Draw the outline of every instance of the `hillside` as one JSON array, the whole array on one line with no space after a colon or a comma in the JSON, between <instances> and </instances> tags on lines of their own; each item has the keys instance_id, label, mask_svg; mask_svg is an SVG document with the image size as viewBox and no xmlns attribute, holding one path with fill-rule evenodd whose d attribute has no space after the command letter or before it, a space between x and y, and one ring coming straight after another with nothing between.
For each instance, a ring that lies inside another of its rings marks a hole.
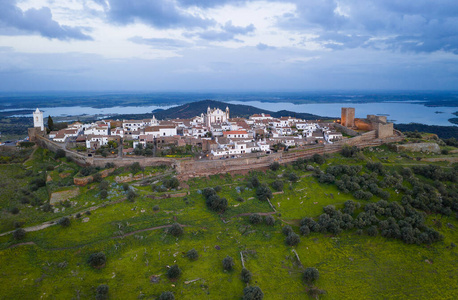
<instances>
[{"instance_id":1,"label":"hillside","mask_svg":"<svg viewBox=\"0 0 458 300\"><path fill-rule=\"evenodd\" d=\"M0 168L0 287L2 299L103 299L100 286L108 285L108 299L157 299L165 291L172 291L176 299L241 299L246 283L241 280L242 262L252 275L249 285L260 287L265 299L303 299L319 294L324 299L454 299L458 293L456 268L458 235L456 196L458 192L458 165L442 161L428 163L440 159L456 160L458 155L450 145L440 147L452 154L394 153L386 145L359 151L349 149L341 154L298 161L288 166L274 166L270 169L245 175L223 174L184 181L174 179L174 170L163 167L147 167L143 170L135 166L117 168L107 177L81 187L73 186L73 178L98 173L101 169L80 167L64 158L55 159L54 153L39 148L31 155L29 150L10 159L3 153ZM304 281L303 272L310 267L318 269L319 279L309 283ZM174 264L182 271L178 278L169 278L167 274ZM223 269L223 261L228 255L234 260L232 270ZM121 183L120 179L127 181L129 174L144 175L145 179ZM26 228L25 236L10 233L16 228ZM65 195L71 199L49 206L49 199L65 200ZM100 260L90 260L94 253L103 253ZM188 257L188 251L196 249L197 255ZM264 198L269 197L275 211Z\"/></svg>"},{"instance_id":2,"label":"hillside","mask_svg":"<svg viewBox=\"0 0 458 300\"><path fill-rule=\"evenodd\" d=\"M283 110L276 112L274 112L246 105L239 105L210 100L205 100L188 103L165 110L159 109L152 112L159 119L187 118L191 118L207 112L207 108L219 108L223 110L227 107L229 107L230 113L230 117L240 117L247 118L254 114L269 114L274 117L291 116L308 120L315 120L317 119L330 118L306 113L300 113Z\"/></svg>"}]
</instances>

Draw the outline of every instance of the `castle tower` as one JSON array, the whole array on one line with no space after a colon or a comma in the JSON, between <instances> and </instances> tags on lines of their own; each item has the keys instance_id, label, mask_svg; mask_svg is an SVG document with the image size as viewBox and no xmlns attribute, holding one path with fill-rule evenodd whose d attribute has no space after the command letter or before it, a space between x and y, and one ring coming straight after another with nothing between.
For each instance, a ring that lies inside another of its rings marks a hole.
<instances>
[{"instance_id":1,"label":"castle tower","mask_svg":"<svg viewBox=\"0 0 458 300\"><path fill-rule=\"evenodd\" d=\"M355 125L354 121L355 117L355 108L347 107L342 107L341 112L341 125L342 125L346 127L354 127Z\"/></svg>"},{"instance_id":2,"label":"castle tower","mask_svg":"<svg viewBox=\"0 0 458 300\"><path fill-rule=\"evenodd\" d=\"M40 128L41 131L44 131L43 113L42 111L41 111L37 108L35 112L33 112L33 116L34 126L36 128Z\"/></svg>"}]
</instances>

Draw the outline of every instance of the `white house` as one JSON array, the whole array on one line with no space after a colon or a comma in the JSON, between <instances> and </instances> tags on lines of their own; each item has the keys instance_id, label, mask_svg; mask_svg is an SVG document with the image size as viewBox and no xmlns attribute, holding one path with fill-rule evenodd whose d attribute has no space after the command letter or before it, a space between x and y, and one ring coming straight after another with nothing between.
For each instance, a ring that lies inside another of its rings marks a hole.
<instances>
[{"instance_id":1,"label":"white house","mask_svg":"<svg viewBox=\"0 0 458 300\"><path fill-rule=\"evenodd\" d=\"M155 137L170 136L178 135L177 134L177 130L175 126L149 126L145 128L144 133L146 135L151 135Z\"/></svg>"},{"instance_id":2,"label":"white house","mask_svg":"<svg viewBox=\"0 0 458 300\"><path fill-rule=\"evenodd\" d=\"M249 136L248 132L244 131L224 131L223 133L224 137L231 138L249 138Z\"/></svg>"}]
</instances>

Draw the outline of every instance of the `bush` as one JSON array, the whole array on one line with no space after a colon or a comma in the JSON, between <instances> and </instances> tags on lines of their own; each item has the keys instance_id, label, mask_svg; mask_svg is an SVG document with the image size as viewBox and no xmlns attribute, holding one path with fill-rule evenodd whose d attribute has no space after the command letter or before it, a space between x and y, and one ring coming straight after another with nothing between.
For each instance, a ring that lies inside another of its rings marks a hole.
<instances>
[{"instance_id":1,"label":"bush","mask_svg":"<svg viewBox=\"0 0 458 300\"><path fill-rule=\"evenodd\" d=\"M89 256L88 261L88 262L92 267L97 268L103 266L106 262L106 257L104 253L102 252L97 252L99 253L94 253Z\"/></svg>"},{"instance_id":2,"label":"bush","mask_svg":"<svg viewBox=\"0 0 458 300\"><path fill-rule=\"evenodd\" d=\"M20 211L18 207L14 207L10 209L11 214L14 214L15 215L19 213Z\"/></svg>"},{"instance_id":3,"label":"bush","mask_svg":"<svg viewBox=\"0 0 458 300\"><path fill-rule=\"evenodd\" d=\"M175 300L174 294L172 292L168 291L165 292L164 292L159 296L158 300Z\"/></svg>"},{"instance_id":4,"label":"bush","mask_svg":"<svg viewBox=\"0 0 458 300\"><path fill-rule=\"evenodd\" d=\"M319 273L317 269L312 267L308 267L310 268L306 268L303 274L303 277L304 281L310 284L315 281L319 278Z\"/></svg>"},{"instance_id":5,"label":"bush","mask_svg":"<svg viewBox=\"0 0 458 300\"><path fill-rule=\"evenodd\" d=\"M252 224L258 224L262 222L262 217L258 214L251 214L249 218L249 222Z\"/></svg>"},{"instance_id":6,"label":"bush","mask_svg":"<svg viewBox=\"0 0 458 300\"><path fill-rule=\"evenodd\" d=\"M273 226L275 225L275 218L273 216L269 215L268 214L265 218L265 221L266 225Z\"/></svg>"},{"instance_id":7,"label":"bush","mask_svg":"<svg viewBox=\"0 0 458 300\"><path fill-rule=\"evenodd\" d=\"M135 198L137 197L137 195L134 191L129 189L128 193L127 194L127 200L130 202L134 202Z\"/></svg>"},{"instance_id":8,"label":"bush","mask_svg":"<svg viewBox=\"0 0 458 300\"><path fill-rule=\"evenodd\" d=\"M290 225L285 225L282 229L282 233L287 236L288 235L293 232L293 231Z\"/></svg>"},{"instance_id":9,"label":"bush","mask_svg":"<svg viewBox=\"0 0 458 300\"><path fill-rule=\"evenodd\" d=\"M344 146L341 151L342 156L347 157L351 157L356 156L354 155L360 151L356 146L352 146L344 145Z\"/></svg>"},{"instance_id":10,"label":"bush","mask_svg":"<svg viewBox=\"0 0 458 300\"><path fill-rule=\"evenodd\" d=\"M99 173L97 173L93 175L93 182L101 182L102 180L102 175Z\"/></svg>"},{"instance_id":11,"label":"bush","mask_svg":"<svg viewBox=\"0 0 458 300\"><path fill-rule=\"evenodd\" d=\"M172 178L163 181L163 185L167 188L170 189L174 189L178 188L180 183L178 179L176 177L172 177Z\"/></svg>"},{"instance_id":12,"label":"bush","mask_svg":"<svg viewBox=\"0 0 458 300\"><path fill-rule=\"evenodd\" d=\"M310 234L310 230L308 226L304 225L300 227L300 231L302 235L306 236Z\"/></svg>"},{"instance_id":13,"label":"bush","mask_svg":"<svg viewBox=\"0 0 458 300\"><path fill-rule=\"evenodd\" d=\"M233 257L228 256L224 258L222 262L224 270L225 270L229 271L233 269L234 263L233 259L231 258Z\"/></svg>"},{"instance_id":14,"label":"bush","mask_svg":"<svg viewBox=\"0 0 458 300\"><path fill-rule=\"evenodd\" d=\"M100 195L101 199L106 199L108 195L108 194L107 190L101 190Z\"/></svg>"},{"instance_id":15,"label":"bush","mask_svg":"<svg viewBox=\"0 0 458 300\"><path fill-rule=\"evenodd\" d=\"M104 284L102 284L98 286L96 290L96 298L97 300L101 300L108 299L108 295L109 289L108 285Z\"/></svg>"},{"instance_id":16,"label":"bush","mask_svg":"<svg viewBox=\"0 0 458 300\"><path fill-rule=\"evenodd\" d=\"M129 167L131 172L134 174L135 174L143 170L144 169L140 166L139 162L136 162L134 163Z\"/></svg>"},{"instance_id":17,"label":"bush","mask_svg":"<svg viewBox=\"0 0 458 300\"><path fill-rule=\"evenodd\" d=\"M241 278L243 282L248 283L250 282L252 277L252 273L248 270L245 268L243 268L241 272Z\"/></svg>"},{"instance_id":18,"label":"bush","mask_svg":"<svg viewBox=\"0 0 458 300\"><path fill-rule=\"evenodd\" d=\"M378 231L377 226L374 225L370 227L367 230L367 234L370 236L376 236L378 235Z\"/></svg>"},{"instance_id":19,"label":"bush","mask_svg":"<svg viewBox=\"0 0 458 300\"><path fill-rule=\"evenodd\" d=\"M299 237L296 233L292 232L285 238L285 243L290 246L295 246L300 242L300 238Z\"/></svg>"},{"instance_id":20,"label":"bush","mask_svg":"<svg viewBox=\"0 0 458 300\"><path fill-rule=\"evenodd\" d=\"M62 149L58 149L55 154L54 157L55 159L64 158L66 155L65 151Z\"/></svg>"},{"instance_id":21,"label":"bush","mask_svg":"<svg viewBox=\"0 0 458 300\"><path fill-rule=\"evenodd\" d=\"M297 182L299 179L298 175L292 172L288 174L287 177L289 181L293 182Z\"/></svg>"},{"instance_id":22,"label":"bush","mask_svg":"<svg viewBox=\"0 0 458 300\"><path fill-rule=\"evenodd\" d=\"M228 202L226 198L222 198L215 194L210 196L206 199L206 204L209 209L216 212L223 212L227 209L228 203Z\"/></svg>"},{"instance_id":23,"label":"bush","mask_svg":"<svg viewBox=\"0 0 458 300\"><path fill-rule=\"evenodd\" d=\"M190 250L186 253L186 255L190 260L196 260L198 257L199 256L197 250L196 251L194 248Z\"/></svg>"},{"instance_id":24,"label":"bush","mask_svg":"<svg viewBox=\"0 0 458 300\"><path fill-rule=\"evenodd\" d=\"M272 192L269 187L266 186L266 185L262 185L258 187L256 191L257 198L261 201L267 201L267 200L272 198Z\"/></svg>"},{"instance_id":25,"label":"bush","mask_svg":"<svg viewBox=\"0 0 458 300\"><path fill-rule=\"evenodd\" d=\"M176 237L182 235L184 231L182 227L177 223L173 223L171 227L170 226L167 232L172 235Z\"/></svg>"},{"instance_id":26,"label":"bush","mask_svg":"<svg viewBox=\"0 0 458 300\"><path fill-rule=\"evenodd\" d=\"M173 265L168 269L166 274L169 279L174 279L178 278L181 274L182 272L178 265Z\"/></svg>"},{"instance_id":27,"label":"bush","mask_svg":"<svg viewBox=\"0 0 458 300\"><path fill-rule=\"evenodd\" d=\"M62 226L62 227L66 227L70 226L71 222L71 220L67 217L61 217L63 218L59 219L58 224Z\"/></svg>"},{"instance_id":28,"label":"bush","mask_svg":"<svg viewBox=\"0 0 458 300\"><path fill-rule=\"evenodd\" d=\"M99 186L99 190L107 190L109 187L109 182L105 180L104 180L100 182Z\"/></svg>"},{"instance_id":29,"label":"bush","mask_svg":"<svg viewBox=\"0 0 458 300\"><path fill-rule=\"evenodd\" d=\"M220 191L221 193L222 187L218 185L219 186L215 186L214 188L215 192L219 193Z\"/></svg>"},{"instance_id":30,"label":"bush","mask_svg":"<svg viewBox=\"0 0 458 300\"><path fill-rule=\"evenodd\" d=\"M25 229L19 228L17 229L13 232L13 238L16 240L21 240L25 237L26 233Z\"/></svg>"},{"instance_id":31,"label":"bush","mask_svg":"<svg viewBox=\"0 0 458 300\"><path fill-rule=\"evenodd\" d=\"M129 189L129 184L127 183L123 183L122 187L124 191L128 191Z\"/></svg>"},{"instance_id":32,"label":"bush","mask_svg":"<svg viewBox=\"0 0 458 300\"><path fill-rule=\"evenodd\" d=\"M156 206L153 206L153 211L159 211L160 207L158 205L154 205Z\"/></svg>"},{"instance_id":33,"label":"bush","mask_svg":"<svg viewBox=\"0 0 458 300\"><path fill-rule=\"evenodd\" d=\"M279 170L281 165L277 162L273 162L270 166L270 168L272 171L276 171Z\"/></svg>"},{"instance_id":34,"label":"bush","mask_svg":"<svg viewBox=\"0 0 458 300\"><path fill-rule=\"evenodd\" d=\"M243 293L244 293L243 300L262 300L264 295L262 291L259 287L255 286L251 286L244 288Z\"/></svg>"},{"instance_id":35,"label":"bush","mask_svg":"<svg viewBox=\"0 0 458 300\"><path fill-rule=\"evenodd\" d=\"M76 219L81 218L81 213L77 213L75 216L75 218L78 218Z\"/></svg>"},{"instance_id":36,"label":"bush","mask_svg":"<svg viewBox=\"0 0 458 300\"><path fill-rule=\"evenodd\" d=\"M284 185L283 181L279 180L275 180L272 184L272 188L277 191L282 191L283 189L283 185Z\"/></svg>"}]
</instances>

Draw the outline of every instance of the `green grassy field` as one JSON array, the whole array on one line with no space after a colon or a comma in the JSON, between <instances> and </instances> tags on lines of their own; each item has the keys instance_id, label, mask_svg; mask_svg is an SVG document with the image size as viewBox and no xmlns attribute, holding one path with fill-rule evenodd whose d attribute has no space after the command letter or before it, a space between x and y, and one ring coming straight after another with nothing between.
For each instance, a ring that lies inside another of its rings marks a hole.
<instances>
[{"instance_id":1,"label":"green grassy field","mask_svg":"<svg viewBox=\"0 0 458 300\"><path fill-rule=\"evenodd\" d=\"M62 213L42 212L38 207L19 203L20 189L28 187L30 178L25 175L27 171L39 172L46 165L52 180L33 193L46 203L49 191L65 190L68 179L58 175L65 173L75 176L79 167L62 159L55 162L47 151L38 150L26 164L0 165L2 184L0 203L2 207L0 233L13 230L15 221L24 221L23 228L81 211L81 218L71 217L71 224L68 228L57 225L41 230L27 233L23 240L15 241L11 234L0 236L0 299L95 299L97 285L108 284L110 299L156 299L163 291L172 291L177 299L241 299L245 285L240 279L241 265L240 254L244 254L246 268L254 274L250 285L260 286L264 294L264 299L309 299L306 287L300 276L306 267L316 267L321 275L314 285L327 292L319 298L328 299L455 299L458 294L457 250L450 245L458 243L456 212L450 216L429 214L425 223L442 234L444 239L431 245L406 244L399 240L357 234L356 229L346 230L339 234L315 233L301 237L300 243L293 247L285 245L282 227L291 223L295 232L299 233L299 220L305 217L319 217L326 205L335 205L339 210L348 199L365 204L369 201L357 200L349 193L343 193L333 184L320 184L311 171L300 171L289 165L278 170L254 173L262 183L270 184L279 177L285 181L283 194L275 194L271 200L276 209L275 226L249 223L249 217L240 214L274 212L269 204L258 200L254 187L239 193L237 187L246 187L247 176L235 175L220 175L193 179L181 185L180 192L190 192L186 197L160 198L164 193L153 192L150 185L140 186L130 183L138 196L131 202L126 200L126 193L112 176L105 178L110 184L107 199L101 199L97 182L81 188L81 192ZM401 156L384 147L362 153L366 161L382 162L386 168L395 169L401 166L424 165L423 162ZM221 214L210 211L201 192L205 187L222 187L218 195L228 200L228 209ZM328 159L324 165L311 164L323 170L334 164L364 165L365 161L336 154ZM93 269L87 262L89 255L101 251L107 255L107 263L101 269ZM177 222L185 226L183 236L174 237L166 233L166 228L156 228ZM166 275L167 267L176 264L183 270L178 280L169 280ZM235 261L234 271L224 271L221 261L229 254ZM300 177L296 183L290 183L280 175L295 172ZM184 254L193 247L199 252L199 258L192 262ZM389 186L390 201L400 201L400 196ZM21 211L15 215L7 210L16 205ZM84 213L90 206L100 206L89 215ZM453 167L444 163L435 163L445 168ZM297 261L293 248L302 262ZM369 202L381 200L375 196Z\"/></svg>"}]
</instances>

